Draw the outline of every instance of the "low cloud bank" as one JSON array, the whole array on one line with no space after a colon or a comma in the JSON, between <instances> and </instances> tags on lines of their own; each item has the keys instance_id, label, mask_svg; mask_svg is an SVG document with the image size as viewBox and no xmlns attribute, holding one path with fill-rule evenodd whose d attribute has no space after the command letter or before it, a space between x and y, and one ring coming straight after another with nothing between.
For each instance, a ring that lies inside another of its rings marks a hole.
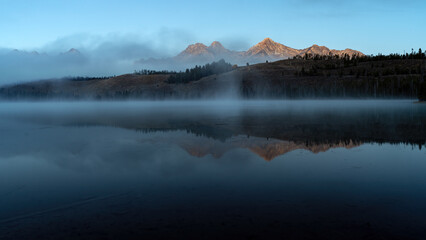
<instances>
[{"instance_id":1,"label":"low cloud bank","mask_svg":"<svg viewBox=\"0 0 426 240\"><path fill-rule=\"evenodd\" d=\"M67 77L68 76L91 76L96 77L116 75L133 72L133 71L144 68L143 64L136 62L141 59L156 58L163 58L174 55L178 53L177 49L185 47L191 36L184 32L163 30L156 34L160 37L168 36L169 40L149 41L144 39L158 39L151 37L144 38L134 35L115 35L97 36L82 34L70 36L58 39L39 48L27 50L0 48L0 85L21 82L43 79Z\"/></svg>"},{"instance_id":2,"label":"low cloud bank","mask_svg":"<svg viewBox=\"0 0 426 240\"><path fill-rule=\"evenodd\" d=\"M135 70L145 69L162 70L182 70L214 61L220 59L200 58L183 59L172 57L177 55L190 44L198 41L192 34L183 31L163 29L152 35L140 36L131 34L123 35L116 34L102 35L78 34L60 38L41 47L33 49L10 49L0 48L0 85L45 79L80 76L101 77L131 73ZM239 49L247 47L249 44L236 38L221 39L234 48ZM236 64L236 59L226 59ZM155 41L146 39L156 39Z\"/></svg>"}]
</instances>

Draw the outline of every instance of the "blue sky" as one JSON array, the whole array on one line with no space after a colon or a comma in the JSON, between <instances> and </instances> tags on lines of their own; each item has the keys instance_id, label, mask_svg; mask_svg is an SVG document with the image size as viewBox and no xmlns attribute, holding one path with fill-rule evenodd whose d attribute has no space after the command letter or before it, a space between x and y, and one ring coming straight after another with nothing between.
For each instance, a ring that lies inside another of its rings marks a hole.
<instances>
[{"instance_id":1,"label":"blue sky","mask_svg":"<svg viewBox=\"0 0 426 240\"><path fill-rule=\"evenodd\" d=\"M118 1L80 0L65 1L51 0L24 1L20 0L0 0L0 48L15 48L29 50L56 50L56 48L82 47L113 39L118 42L131 40L149 43L158 48L165 47L166 55L176 53L192 42L201 42L208 44L215 40L221 41L226 47L236 50L243 50L267 37L294 48L304 48L314 44L324 45L336 49L353 48L368 54L399 52L407 51L421 47L426 48L426 1L422 0L401 1L397 0L361 0L355 1L333 0L308 0L254 1L250 0L240 1L221 0L211 1L167 1L163 0L149 1L123 0Z\"/></svg>"}]
</instances>

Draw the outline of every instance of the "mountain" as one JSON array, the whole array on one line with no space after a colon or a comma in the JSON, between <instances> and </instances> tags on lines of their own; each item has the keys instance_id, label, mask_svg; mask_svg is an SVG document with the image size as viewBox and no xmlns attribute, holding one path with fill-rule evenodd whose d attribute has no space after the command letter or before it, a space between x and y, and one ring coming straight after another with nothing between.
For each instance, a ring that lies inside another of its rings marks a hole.
<instances>
[{"instance_id":1,"label":"mountain","mask_svg":"<svg viewBox=\"0 0 426 240\"><path fill-rule=\"evenodd\" d=\"M48 54L46 53L39 53L39 52L34 50L30 52L16 49L14 49L8 53L14 55L19 55L24 56L22 55L33 56L48 56ZM59 55L50 55L53 57L64 55L82 55L80 51L74 48L72 48L65 52L59 53Z\"/></svg>"},{"instance_id":2,"label":"mountain","mask_svg":"<svg viewBox=\"0 0 426 240\"><path fill-rule=\"evenodd\" d=\"M275 42L271 39L267 38L262 41L249 49L249 50L244 53L244 56L251 57L264 57L280 59L289 58L298 55L300 51L296 49L291 48L279 43Z\"/></svg>"},{"instance_id":3,"label":"mountain","mask_svg":"<svg viewBox=\"0 0 426 240\"><path fill-rule=\"evenodd\" d=\"M203 65L210 62L222 59L231 63L241 65L248 63L253 64L267 61L274 61L284 59L292 58L296 56L304 56L305 54L320 55L337 55L342 56L346 54L350 56L357 55L364 55L363 53L352 49L338 50L330 49L324 46L313 45L304 49L297 49L286 46L280 43L276 42L269 38L266 38L250 48L246 51L234 51L227 49L218 41L214 41L210 46L200 43L191 44L183 51L176 56L171 58L159 59L142 59L136 62L138 64L142 64L145 68L158 69L182 69L192 67L195 65Z\"/></svg>"},{"instance_id":4,"label":"mountain","mask_svg":"<svg viewBox=\"0 0 426 240\"><path fill-rule=\"evenodd\" d=\"M201 43L197 43L189 45L183 52L182 52L177 56L182 58L194 56L207 56L213 54L208 51L208 47L205 45Z\"/></svg>"},{"instance_id":5,"label":"mountain","mask_svg":"<svg viewBox=\"0 0 426 240\"><path fill-rule=\"evenodd\" d=\"M9 55L13 55L18 56L16 55L27 56L37 56L46 55L45 53L41 54L39 52L35 51L36 50L30 52L26 51L18 50L19 49L14 49L9 52Z\"/></svg>"},{"instance_id":6,"label":"mountain","mask_svg":"<svg viewBox=\"0 0 426 240\"><path fill-rule=\"evenodd\" d=\"M190 45L182 52L177 56L179 57L183 57L183 58L187 57L196 56L203 56L214 57L218 55L225 54L229 54L232 52L231 51L223 47L224 46L220 43L221 42L215 41L208 47L202 43L198 43Z\"/></svg>"},{"instance_id":7,"label":"mountain","mask_svg":"<svg viewBox=\"0 0 426 240\"><path fill-rule=\"evenodd\" d=\"M66 53L73 54L80 54L80 51L74 48L72 48Z\"/></svg>"},{"instance_id":8,"label":"mountain","mask_svg":"<svg viewBox=\"0 0 426 240\"><path fill-rule=\"evenodd\" d=\"M72 55L76 56L81 55L81 52L78 50L74 48L69 49L67 52L60 53L62 54L60 55Z\"/></svg>"},{"instance_id":9,"label":"mountain","mask_svg":"<svg viewBox=\"0 0 426 240\"><path fill-rule=\"evenodd\" d=\"M205 63L219 60L223 58L224 59L235 61L235 58L240 56L239 52L234 52L224 48L222 44L218 41L214 41L209 47L201 43L197 43L189 45L188 47L174 58L172 59L176 62L187 62L193 64L201 64Z\"/></svg>"},{"instance_id":10,"label":"mountain","mask_svg":"<svg viewBox=\"0 0 426 240\"><path fill-rule=\"evenodd\" d=\"M231 53L231 51L223 47L224 46L220 43L221 42L215 41L208 47L208 51L214 54L227 54Z\"/></svg>"},{"instance_id":11,"label":"mountain","mask_svg":"<svg viewBox=\"0 0 426 240\"><path fill-rule=\"evenodd\" d=\"M319 46L315 44L310 47L304 49L297 54L300 55L310 54L314 55L316 54L323 55L328 55L331 51L330 49L324 46ZM335 49L334 51L336 51Z\"/></svg>"},{"instance_id":12,"label":"mountain","mask_svg":"<svg viewBox=\"0 0 426 240\"><path fill-rule=\"evenodd\" d=\"M319 46L315 44L310 47L307 48L300 51L297 55L302 56L306 55L304 54L321 55L336 55L343 56L346 54L350 56L357 55L362 56L364 55L362 52L354 50L348 48L344 50L338 50L330 49L324 46Z\"/></svg>"}]
</instances>

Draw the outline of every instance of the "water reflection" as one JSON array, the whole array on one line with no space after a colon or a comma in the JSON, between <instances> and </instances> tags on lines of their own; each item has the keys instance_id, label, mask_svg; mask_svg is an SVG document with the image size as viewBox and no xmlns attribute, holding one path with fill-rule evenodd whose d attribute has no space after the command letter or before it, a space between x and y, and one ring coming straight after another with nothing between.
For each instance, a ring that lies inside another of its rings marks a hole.
<instances>
[{"instance_id":1,"label":"water reflection","mask_svg":"<svg viewBox=\"0 0 426 240\"><path fill-rule=\"evenodd\" d=\"M198 239L202 238L213 239L228 237L256 239L290 237L298 239L316 239L325 235L329 239L378 239L382 238L419 239L425 236L426 194L424 187L426 180L426 152L423 148L426 138L426 106L408 101L255 101L251 102L154 102L4 103L0 103L0 233L0 239L63 238L146 238L163 239L170 235Z\"/></svg>"},{"instance_id":2,"label":"water reflection","mask_svg":"<svg viewBox=\"0 0 426 240\"><path fill-rule=\"evenodd\" d=\"M179 136L172 138L158 139L157 142L173 142L186 149L193 155L204 155L208 153L218 157L228 148L248 148L269 160L293 149L305 149L314 152L325 151L330 148L358 146L363 143L375 143L410 144L420 148L426 144L426 109L424 104L414 104L410 101L266 101L247 102L131 102L117 103L113 102L95 103L63 103L59 104L47 103L32 104L18 103L0 108L0 115L4 119L48 126L62 126L86 128L101 126L135 130L146 135L157 132L171 133L175 131L186 131L188 136ZM269 155L261 153L262 151L271 151ZM205 138L194 139L193 136L201 136Z\"/></svg>"},{"instance_id":3,"label":"water reflection","mask_svg":"<svg viewBox=\"0 0 426 240\"><path fill-rule=\"evenodd\" d=\"M187 134L184 136L181 134L168 134L167 136L155 137L143 142L158 143L167 143L179 146L192 156L199 157L203 157L207 155L211 155L215 158L220 158L229 151L241 148L242 149L247 149L254 153L265 160L270 161L279 156L295 150L306 150L315 153L324 152L334 148L346 148L348 149L362 145L360 143L355 143L351 141L337 143L315 144L307 144L304 142L297 142L255 137L250 137L238 135L230 137L223 141L219 141L211 138L196 136L191 134Z\"/></svg>"}]
</instances>

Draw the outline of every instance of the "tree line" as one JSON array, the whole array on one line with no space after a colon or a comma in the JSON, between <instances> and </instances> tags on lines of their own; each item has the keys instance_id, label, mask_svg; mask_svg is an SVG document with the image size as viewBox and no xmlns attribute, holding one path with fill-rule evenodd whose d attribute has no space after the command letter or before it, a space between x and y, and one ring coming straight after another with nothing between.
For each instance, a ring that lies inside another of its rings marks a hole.
<instances>
[{"instance_id":1,"label":"tree line","mask_svg":"<svg viewBox=\"0 0 426 240\"><path fill-rule=\"evenodd\" d=\"M166 70L159 71L153 70L143 69L141 70L134 70L134 73L132 74L139 75L162 75L175 74L178 72L174 71L170 71Z\"/></svg>"},{"instance_id":2,"label":"tree line","mask_svg":"<svg viewBox=\"0 0 426 240\"><path fill-rule=\"evenodd\" d=\"M111 78L116 77L115 74L114 76L110 76L94 77L80 76L70 77L66 77L62 78L63 80L74 81L86 81L99 80L103 80Z\"/></svg>"},{"instance_id":3,"label":"tree line","mask_svg":"<svg viewBox=\"0 0 426 240\"><path fill-rule=\"evenodd\" d=\"M396 60L401 59L426 59L426 51L423 52L421 48L416 52L413 48L411 53L400 54L398 53L393 53L386 55L380 53L376 55L362 55L356 54L350 55L346 53L342 55L329 53L328 55L315 54L309 53L305 53L303 56L301 55L294 56L293 59L314 60L326 60L341 59L341 60L362 62L371 61Z\"/></svg>"},{"instance_id":4,"label":"tree line","mask_svg":"<svg viewBox=\"0 0 426 240\"><path fill-rule=\"evenodd\" d=\"M230 63L228 63L224 61L226 60L222 59L217 62L214 62L201 66L196 65L194 68L188 69L187 68L185 72L179 72L170 76L167 81L169 83L186 83L199 80L204 77L216 74L219 74L230 71L234 68L233 67Z\"/></svg>"}]
</instances>

